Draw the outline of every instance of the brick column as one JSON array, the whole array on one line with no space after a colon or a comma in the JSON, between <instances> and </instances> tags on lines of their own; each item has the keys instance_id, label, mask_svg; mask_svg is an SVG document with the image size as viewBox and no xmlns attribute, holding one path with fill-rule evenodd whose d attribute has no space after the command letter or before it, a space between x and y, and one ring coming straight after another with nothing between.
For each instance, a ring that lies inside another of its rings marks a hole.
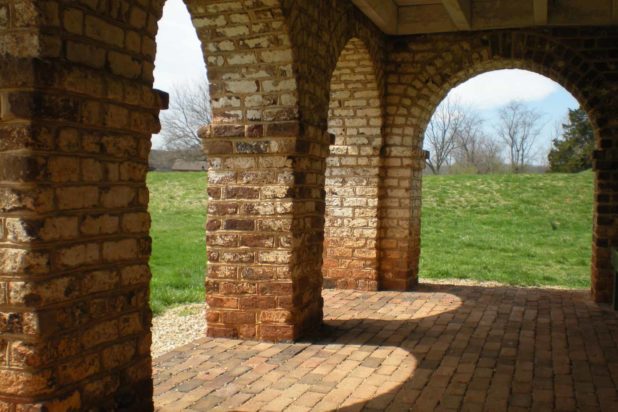
<instances>
[{"instance_id":1,"label":"brick column","mask_svg":"<svg viewBox=\"0 0 618 412\"><path fill-rule=\"evenodd\" d=\"M207 316L207 334L214 337L235 337L276 341L295 339L308 330L318 328L321 322L321 307L319 269L311 253L320 244L311 232L312 222L305 221L316 213L313 201L302 199L308 197L304 186L309 174L301 169L311 167L311 162L303 161L302 154L297 153L299 130L297 121L264 124L246 125L214 125L201 130L209 163L208 184L209 203L207 227L208 269L206 287L209 310Z\"/></svg>"},{"instance_id":2,"label":"brick column","mask_svg":"<svg viewBox=\"0 0 618 412\"><path fill-rule=\"evenodd\" d=\"M65 77L62 65L34 62L31 69L37 83L50 77L73 83L81 92L39 87L37 91L2 91L2 110L1 199L0 290L0 360L0 399L27 407L63 410L92 407L150 409L152 389L150 349L151 312L148 305L148 285L150 274L147 263L150 252L148 201L145 178L148 167L149 135L156 130L157 97L151 90L148 96L151 112L122 103L100 102L100 96L85 94L92 85L76 81L84 75L96 76L87 69L75 69Z\"/></svg>"},{"instance_id":3,"label":"brick column","mask_svg":"<svg viewBox=\"0 0 618 412\"><path fill-rule=\"evenodd\" d=\"M380 214L381 288L388 290L407 290L415 286L418 282L418 268L420 252L421 177L425 159L423 150L413 150L408 147L391 145L383 148L384 164L380 191L381 203Z\"/></svg>"},{"instance_id":4,"label":"brick column","mask_svg":"<svg viewBox=\"0 0 618 412\"><path fill-rule=\"evenodd\" d=\"M0 410L87 410L91 408L143 410L153 409L150 346L151 312L148 303L150 240L149 236L148 193L145 183L151 134L158 131L159 96L150 88L152 69L144 55L154 56L154 44L146 31L147 9L127 3L120 22L112 23L118 10L90 8L86 2L46 3L23 1L10 4L10 12L0 5L3 15L12 16L9 26L17 28L15 39L8 35L3 25L0 93ZM141 35L144 39L143 47L134 44ZM155 18L149 20L148 28L157 27Z\"/></svg>"},{"instance_id":5,"label":"brick column","mask_svg":"<svg viewBox=\"0 0 618 412\"><path fill-rule=\"evenodd\" d=\"M325 287L349 288L363 290L377 290L379 286L378 271L378 193L380 166L380 149L382 145L382 107L373 63L366 47L360 39L352 38L341 53L330 83L330 98L328 128L333 135L326 165L325 191L326 195L324 257L323 272Z\"/></svg>"},{"instance_id":6,"label":"brick column","mask_svg":"<svg viewBox=\"0 0 618 412\"><path fill-rule=\"evenodd\" d=\"M600 141L600 149L595 151L593 167L595 175L593 230L592 242L591 289L593 297L597 302L611 302L613 297L615 270L611 261L611 250L618 248L618 114L618 100L615 95L598 106L599 112L598 122Z\"/></svg>"}]
</instances>

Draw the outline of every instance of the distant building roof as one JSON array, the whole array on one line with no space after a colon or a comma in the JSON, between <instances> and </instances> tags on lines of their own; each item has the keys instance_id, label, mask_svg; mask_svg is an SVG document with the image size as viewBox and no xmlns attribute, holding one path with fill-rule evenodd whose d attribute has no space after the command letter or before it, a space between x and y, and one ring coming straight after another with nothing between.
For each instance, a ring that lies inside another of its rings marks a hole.
<instances>
[{"instance_id":1,"label":"distant building roof","mask_svg":"<svg viewBox=\"0 0 618 412\"><path fill-rule=\"evenodd\" d=\"M172 170L177 171L203 171L207 170L207 161L192 161L180 159L176 159L173 164Z\"/></svg>"}]
</instances>

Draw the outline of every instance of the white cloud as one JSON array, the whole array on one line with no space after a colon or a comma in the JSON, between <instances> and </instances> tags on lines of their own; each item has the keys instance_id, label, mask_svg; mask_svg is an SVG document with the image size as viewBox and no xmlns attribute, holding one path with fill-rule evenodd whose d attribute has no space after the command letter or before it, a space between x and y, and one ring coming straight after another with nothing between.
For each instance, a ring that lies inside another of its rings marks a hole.
<instances>
[{"instance_id":1,"label":"white cloud","mask_svg":"<svg viewBox=\"0 0 618 412\"><path fill-rule=\"evenodd\" d=\"M180 85L198 81L204 81L206 77L206 68L201 49L201 45L191 21L190 15L182 0L167 0L163 10L163 15L159 23L159 30L156 38L157 48L154 75L154 87L169 93L174 89L175 85ZM155 134L152 138L153 148L159 148L164 144L161 135Z\"/></svg>"},{"instance_id":2,"label":"white cloud","mask_svg":"<svg viewBox=\"0 0 618 412\"><path fill-rule=\"evenodd\" d=\"M156 88L169 92L175 84L181 84L206 78L206 69L201 49L201 45L191 21L190 15L182 0L167 0L163 12L163 16L159 22L159 29L156 40L157 44L157 51L154 75Z\"/></svg>"},{"instance_id":3,"label":"white cloud","mask_svg":"<svg viewBox=\"0 0 618 412\"><path fill-rule=\"evenodd\" d=\"M545 77L535 73L522 70L498 70L479 75L465 82L451 91L448 96L454 97L463 103L472 105L481 110L489 109L504 105L512 100L520 100L526 102L542 100L561 88L559 84Z\"/></svg>"}]
</instances>

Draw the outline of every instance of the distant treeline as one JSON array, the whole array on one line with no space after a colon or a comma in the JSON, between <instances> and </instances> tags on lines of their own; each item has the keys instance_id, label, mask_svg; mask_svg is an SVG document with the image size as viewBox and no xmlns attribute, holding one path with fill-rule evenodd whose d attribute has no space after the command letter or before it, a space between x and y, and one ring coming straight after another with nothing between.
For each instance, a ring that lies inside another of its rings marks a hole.
<instances>
[{"instance_id":1,"label":"distant treeline","mask_svg":"<svg viewBox=\"0 0 618 412\"><path fill-rule=\"evenodd\" d=\"M205 161L206 157L201 150L168 150L152 149L149 158L149 166L151 170L157 170L161 171L172 170L174 164L177 160L190 161Z\"/></svg>"}]
</instances>

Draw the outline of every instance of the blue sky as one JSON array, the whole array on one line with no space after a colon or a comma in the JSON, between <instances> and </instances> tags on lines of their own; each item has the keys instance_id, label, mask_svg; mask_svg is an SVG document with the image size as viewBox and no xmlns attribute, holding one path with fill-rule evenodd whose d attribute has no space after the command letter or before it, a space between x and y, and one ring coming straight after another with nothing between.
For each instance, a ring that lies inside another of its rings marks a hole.
<instances>
[{"instance_id":1,"label":"blue sky","mask_svg":"<svg viewBox=\"0 0 618 412\"><path fill-rule=\"evenodd\" d=\"M451 91L448 95L454 95L462 102L475 108L485 120L487 131L492 132L491 122L495 121L498 109L512 100L521 100L544 114L545 127L543 134L537 143L540 150L546 153L550 146L556 123L561 123L566 117L569 108L576 108L580 105L568 92L556 83L540 75L520 70L502 70L483 74L467 81ZM155 64L155 87L168 92L174 90L175 85L186 84L206 79L206 70L201 51L201 46L191 22L189 14L182 0L167 0L162 18L159 23L159 31L157 37L157 54ZM163 144L160 136L153 135L153 147L158 148Z\"/></svg>"},{"instance_id":2,"label":"blue sky","mask_svg":"<svg viewBox=\"0 0 618 412\"><path fill-rule=\"evenodd\" d=\"M560 86L553 93L540 100L530 102L529 105L545 115L547 119L543 134L540 138L539 142L546 155L551 145L551 140L555 134L555 124L560 124L565 123L569 109L577 109L580 105L578 101L565 89Z\"/></svg>"},{"instance_id":3,"label":"blue sky","mask_svg":"<svg viewBox=\"0 0 618 412\"><path fill-rule=\"evenodd\" d=\"M494 124L497 120L499 109L512 100L518 100L523 102L529 107L542 114L543 130L536 143L540 158L536 162L544 161L551 145L551 140L555 137L557 124L561 124L565 122L569 109L579 108L579 103L570 93L557 83L543 76L532 72L521 70L499 70L482 74L467 81L452 90L449 95L464 105L469 106L478 112L485 121L485 130L491 137L494 133Z\"/></svg>"}]
</instances>

